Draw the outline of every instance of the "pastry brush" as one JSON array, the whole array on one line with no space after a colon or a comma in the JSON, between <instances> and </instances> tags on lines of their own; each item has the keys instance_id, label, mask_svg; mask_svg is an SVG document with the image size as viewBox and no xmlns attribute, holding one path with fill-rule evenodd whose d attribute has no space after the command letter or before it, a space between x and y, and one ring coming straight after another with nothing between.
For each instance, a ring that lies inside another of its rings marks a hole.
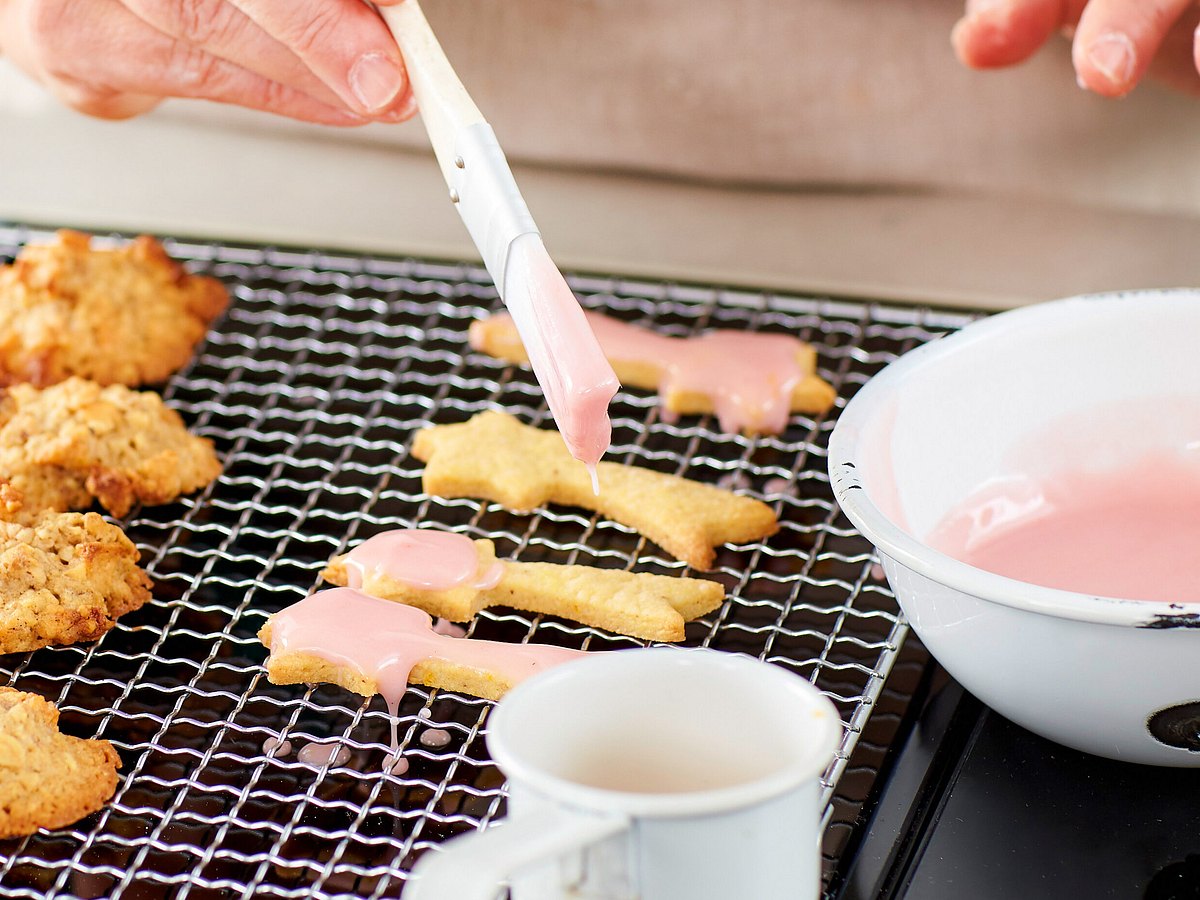
<instances>
[{"instance_id":1,"label":"pastry brush","mask_svg":"<svg viewBox=\"0 0 1200 900\"><path fill-rule=\"evenodd\" d=\"M465 89L443 51L416 0L378 8L401 49L421 115L450 194L518 330L553 417L571 453L590 468L595 488L595 465L608 446L612 432L606 408L620 384L601 349L574 294L549 255L493 131Z\"/></svg>"}]
</instances>

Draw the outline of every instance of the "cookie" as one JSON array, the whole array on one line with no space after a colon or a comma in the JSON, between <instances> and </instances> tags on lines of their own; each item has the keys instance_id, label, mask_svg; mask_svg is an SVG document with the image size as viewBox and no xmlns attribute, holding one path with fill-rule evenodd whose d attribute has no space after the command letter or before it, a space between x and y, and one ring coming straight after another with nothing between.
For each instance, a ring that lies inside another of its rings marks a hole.
<instances>
[{"instance_id":1,"label":"cookie","mask_svg":"<svg viewBox=\"0 0 1200 900\"><path fill-rule=\"evenodd\" d=\"M418 607L431 615L457 622L466 622L482 609L496 605L567 618L591 626L647 640L683 641L685 623L720 606L724 599L723 586L710 581L573 565L497 561L491 540L472 540L462 535L427 529L386 532L375 536L348 553L334 558L321 576L330 583L350 587L373 596ZM451 561L458 578L430 585L431 561L443 571Z\"/></svg>"},{"instance_id":2,"label":"cookie","mask_svg":"<svg viewBox=\"0 0 1200 900\"><path fill-rule=\"evenodd\" d=\"M152 392L136 392L119 385L105 387L77 378L40 390L23 384L0 391L0 475L22 492L28 509L85 509L96 499L114 516L123 517L135 503L163 504L203 486L217 478L222 468L210 441L189 434L180 416Z\"/></svg>"},{"instance_id":3,"label":"cookie","mask_svg":"<svg viewBox=\"0 0 1200 900\"><path fill-rule=\"evenodd\" d=\"M697 569L710 569L715 557L713 548L726 543L743 543L766 538L779 530L774 510L760 501L679 477L633 466L601 461L598 467L600 491L595 495L586 468L571 457L558 433L525 425L508 414L485 410L465 423L430 427L416 433L412 454L427 465L422 476L425 493L444 498L475 497L493 501L514 512L528 512L551 501L592 510L638 531L678 559Z\"/></svg>"},{"instance_id":4,"label":"cookie","mask_svg":"<svg viewBox=\"0 0 1200 900\"><path fill-rule=\"evenodd\" d=\"M817 415L827 412L836 400L836 390L816 373L816 349L791 335L720 329L685 338L671 337L590 311L587 320L622 385L660 392L664 420L673 421L683 414L716 414L722 431L751 435L782 433L793 411ZM506 312L471 323L469 338L472 348L508 362L523 364L529 360L513 321Z\"/></svg>"},{"instance_id":5,"label":"cookie","mask_svg":"<svg viewBox=\"0 0 1200 900\"><path fill-rule=\"evenodd\" d=\"M88 235L62 230L53 243L26 246L12 265L0 268L0 386L24 382L44 387L77 375L104 384L136 385L161 382L189 361L197 344L228 304L228 294L219 281L190 274L168 256L159 242L145 235L118 249L93 249Z\"/></svg>"},{"instance_id":6,"label":"cookie","mask_svg":"<svg viewBox=\"0 0 1200 900\"><path fill-rule=\"evenodd\" d=\"M274 684L329 682L366 697L379 692L393 709L409 684L420 684L495 700L526 677L584 655L581 651L538 644L511 644L445 636L434 631L432 618L420 609L366 595L353 589L339 588L320 591L268 618L257 637L271 651L266 663L267 678Z\"/></svg>"},{"instance_id":7,"label":"cookie","mask_svg":"<svg viewBox=\"0 0 1200 900\"><path fill-rule=\"evenodd\" d=\"M80 739L62 734L58 729L58 711L54 705L37 695L0 686L0 839L29 834L40 828L62 828L101 808L112 797L118 782L119 757L109 741Z\"/></svg>"},{"instance_id":8,"label":"cookie","mask_svg":"<svg viewBox=\"0 0 1200 900\"><path fill-rule=\"evenodd\" d=\"M0 654L31 651L43 647L95 640L112 628L119 616L137 609L150 599L150 579L139 565L140 552L121 530L94 513L24 513L18 491L0 481Z\"/></svg>"}]
</instances>

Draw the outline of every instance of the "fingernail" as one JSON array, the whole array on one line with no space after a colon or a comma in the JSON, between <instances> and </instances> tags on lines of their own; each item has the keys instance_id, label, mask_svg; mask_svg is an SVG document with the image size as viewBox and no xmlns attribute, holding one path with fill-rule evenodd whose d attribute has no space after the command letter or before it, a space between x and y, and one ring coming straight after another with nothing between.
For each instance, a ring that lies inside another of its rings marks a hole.
<instances>
[{"instance_id":1,"label":"fingernail","mask_svg":"<svg viewBox=\"0 0 1200 900\"><path fill-rule=\"evenodd\" d=\"M373 52L362 55L354 64L349 74L349 84L355 96L365 111L369 113L382 109L394 100L405 84L404 73L396 63L384 53Z\"/></svg>"},{"instance_id":2,"label":"fingernail","mask_svg":"<svg viewBox=\"0 0 1200 900\"><path fill-rule=\"evenodd\" d=\"M1090 45L1087 56L1089 62L1113 87L1122 88L1127 87L1133 75L1135 63L1135 53L1133 43L1127 35L1119 32L1109 32L1098 38Z\"/></svg>"}]
</instances>

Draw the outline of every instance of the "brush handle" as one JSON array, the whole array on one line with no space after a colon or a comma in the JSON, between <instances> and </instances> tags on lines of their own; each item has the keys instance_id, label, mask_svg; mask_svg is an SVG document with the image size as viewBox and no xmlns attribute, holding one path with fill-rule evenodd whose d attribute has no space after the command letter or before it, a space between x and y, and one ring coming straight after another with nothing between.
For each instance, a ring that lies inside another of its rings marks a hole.
<instances>
[{"instance_id":1,"label":"brush handle","mask_svg":"<svg viewBox=\"0 0 1200 900\"><path fill-rule=\"evenodd\" d=\"M378 9L400 47L421 115L453 200L503 298L506 290L505 279L510 247L520 235L538 232L495 135L462 84L436 38L416 0L407 0Z\"/></svg>"},{"instance_id":2,"label":"brush handle","mask_svg":"<svg viewBox=\"0 0 1200 900\"><path fill-rule=\"evenodd\" d=\"M417 0L405 0L399 4L377 7L401 50L420 113L447 183L452 185L455 168L455 136L460 130L486 121L455 72L430 26Z\"/></svg>"}]
</instances>

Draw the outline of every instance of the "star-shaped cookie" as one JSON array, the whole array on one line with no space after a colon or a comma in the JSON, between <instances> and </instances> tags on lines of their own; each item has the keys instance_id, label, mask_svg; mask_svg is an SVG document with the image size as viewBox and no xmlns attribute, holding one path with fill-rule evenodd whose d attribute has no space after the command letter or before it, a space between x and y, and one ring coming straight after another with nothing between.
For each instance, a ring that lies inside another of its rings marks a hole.
<instances>
[{"instance_id":1,"label":"star-shaped cookie","mask_svg":"<svg viewBox=\"0 0 1200 900\"><path fill-rule=\"evenodd\" d=\"M443 498L476 497L491 500L515 512L528 512L551 501L589 509L634 529L698 570L710 568L715 556L713 548L726 543L743 543L764 538L779 530L774 510L760 501L688 479L633 466L602 461L598 466L600 493L594 495L587 469L570 455L559 433L525 425L506 413L485 410L464 423L431 427L416 433L412 454L427 465L422 478L425 492Z\"/></svg>"},{"instance_id":2,"label":"star-shaped cookie","mask_svg":"<svg viewBox=\"0 0 1200 900\"><path fill-rule=\"evenodd\" d=\"M720 606L724 599L723 586L713 581L596 568L587 566L497 561L493 542L482 538L473 542L478 561L476 572L484 578L439 591L408 584L383 567L366 568L355 564L354 553L335 557L321 575L332 584L353 587L373 596L415 606L434 616L457 622L468 621L484 608L495 605L566 618L592 626L648 640L683 641L685 623ZM371 540L387 539L387 532ZM493 570L494 578L485 578Z\"/></svg>"}]
</instances>

